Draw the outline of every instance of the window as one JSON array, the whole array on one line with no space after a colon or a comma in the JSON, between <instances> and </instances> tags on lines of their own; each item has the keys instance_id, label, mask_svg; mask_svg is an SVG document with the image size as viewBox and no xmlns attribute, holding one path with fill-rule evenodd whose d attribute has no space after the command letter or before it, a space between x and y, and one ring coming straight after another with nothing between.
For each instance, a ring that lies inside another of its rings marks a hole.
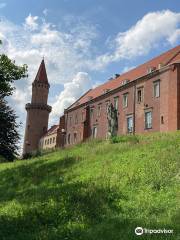
<instances>
[{"instance_id":1,"label":"window","mask_svg":"<svg viewBox=\"0 0 180 240\"><path fill-rule=\"evenodd\" d=\"M147 111L149 112L145 112L145 129L149 129L152 128L152 111Z\"/></svg>"},{"instance_id":2,"label":"window","mask_svg":"<svg viewBox=\"0 0 180 240\"><path fill-rule=\"evenodd\" d=\"M133 118L134 117L131 116L127 117L127 131L128 133L132 133L133 131Z\"/></svg>"},{"instance_id":3,"label":"window","mask_svg":"<svg viewBox=\"0 0 180 240\"><path fill-rule=\"evenodd\" d=\"M123 108L127 107L128 105L128 94L126 93L127 94L123 94Z\"/></svg>"},{"instance_id":4,"label":"window","mask_svg":"<svg viewBox=\"0 0 180 240\"><path fill-rule=\"evenodd\" d=\"M90 108L90 117L93 118L94 116L94 108Z\"/></svg>"},{"instance_id":5,"label":"window","mask_svg":"<svg viewBox=\"0 0 180 240\"><path fill-rule=\"evenodd\" d=\"M78 115L76 113L75 118L75 124L78 124Z\"/></svg>"},{"instance_id":6,"label":"window","mask_svg":"<svg viewBox=\"0 0 180 240\"><path fill-rule=\"evenodd\" d=\"M71 127L72 123L72 117L70 115L69 120L69 124Z\"/></svg>"},{"instance_id":7,"label":"window","mask_svg":"<svg viewBox=\"0 0 180 240\"><path fill-rule=\"evenodd\" d=\"M45 146L47 144L47 140L45 140Z\"/></svg>"},{"instance_id":8,"label":"window","mask_svg":"<svg viewBox=\"0 0 180 240\"><path fill-rule=\"evenodd\" d=\"M53 137L53 144L55 141L55 137Z\"/></svg>"},{"instance_id":9,"label":"window","mask_svg":"<svg viewBox=\"0 0 180 240\"><path fill-rule=\"evenodd\" d=\"M143 88L139 88L138 90L137 88L137 102L140 103L143 101Z\"/></svg>"},{"instance_id":10,"label":"window","mask_svg":"<svg viewBox=\"0 0 180 240\"><path fill-rule=\"evenodd\" d=\"M115 97L114 100L114 107L117 111L118 109L118 107L119 97Z\"/></svg>"},{"instance_id":11,"label":"window","mask_svg":"<svg viewBox=\"0 0 180 240\"><path fill-rule=\"evenodd\" d=\"M71 142L71 136L72 135L68 134L68 141L67 141L69 145Z\"/></svg>"},{"instance_id":12,"label":"window","mask_svg":"<svg viewBox=\"0 0 180 240\"><path fill-rule=\"evenodd\" d=\"M93 133L92 131L93 137L94 138L98 137L97 136L97 127L93 127Z\"/></svg>"},{"instance_id":13,"label":"window","mask_svg":"<svg viewBox=\"0 0 180 240\"><path fill-rule=\"evenodd\" d=\"M165 117L161 116L161 124L164 124L164 118Z\"/></svg>"},{"instance_id":14,"label":"window","mask_svg":"<svg viewBox=\"0 0 180 240\"><path fill-rule=\"evenodd\" d=\"M50 138L50 145L52 142L52 138Z\"/></svg>"},{"instance_id":15,"label":"window","mask_svg":"<svg viewBox=\"0 0 180 240\"><path fill-rule=\"evenodd\" d=\"M84 121L84 112L82 112L81 115L81 120Z\"/></svg>"},{"instance_id":16,"label":"window","mask_svg":"<svg viewBox=\"0 0 180 240\"><path fill-rule=\"evenodd\" d=\"M157 81L155 82L154 83L154 97L158 98L160 95L160 83L161 82Z\"/></svg>"},{"instance_id":17,"label":"window","mask_svg":"<svg viewBox=\"0 0 180 240\"><path fill-rule=\"evenodd\" d=\"M47 145L49 145L49 138L47 141Z\"/></svg>"},{"instance_id":18,"label":"window","mask_svg":"<svg viewBox=\"0 0 180 240\"><path fill-rule=\"evenodd\" d=\"M74 133L74 143L78 142L77 141L77 133Z\"/></svg>"},{"instance_id":19,"label":"window","mask_svg":"<svg viewBox=\"0 0 180 240\"><path fill-rule=\"evenodd\" d=\"M108 113L108 108L110 104L110 103L109 99L107 102L106 100L106 113Z\"/></svg>"},{"instance_id":20,"label":"window","mask_svg":"<svg viewBox=\"0 0 180 240\"><path fill-rule=\"evenodd\" d=\"M98 106L97 116L99 117L101 115L101 111L102 105L100 103Z\"/></svg>"}]
</instances>

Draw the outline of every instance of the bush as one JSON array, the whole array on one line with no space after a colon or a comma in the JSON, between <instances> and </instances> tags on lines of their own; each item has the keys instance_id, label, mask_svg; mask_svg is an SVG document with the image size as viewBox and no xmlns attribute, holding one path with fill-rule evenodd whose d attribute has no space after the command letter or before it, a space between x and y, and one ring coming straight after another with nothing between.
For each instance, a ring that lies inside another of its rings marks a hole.
<instances>
[{"instance_id":1,"label":"bush","mask_svg":"<svg viewBox=\"0 0 180 240\"><path fill-rule=\"evenodd\" d=\"M38 151L35 151L31 153L27 153L23 155L23 159L28 159L40 156L42 155L42 152L40 150L36 150Z\"/></svg>"},{"instance_id":2,"label":"bush","mask_svg":"<svg viewBox=\"0 0 180 240\"><path fill-rule=\"evenodd\" d=\"M0 155L0 163L7 162L7 161L4 157Z\"/></svg>"},{"instance_id":3,"label":"bush","mask_svg":"<svg viewBox=\"0 0 180 240\"><path fill-rule=\"evenodd\" d=\"M117 143L122 143L126 142L135 143L139 143L139 140L137 136L133 135L123 135L121 136L115 136L110 138L110 143L114 144Z\"/></svg>"}]
</instances>

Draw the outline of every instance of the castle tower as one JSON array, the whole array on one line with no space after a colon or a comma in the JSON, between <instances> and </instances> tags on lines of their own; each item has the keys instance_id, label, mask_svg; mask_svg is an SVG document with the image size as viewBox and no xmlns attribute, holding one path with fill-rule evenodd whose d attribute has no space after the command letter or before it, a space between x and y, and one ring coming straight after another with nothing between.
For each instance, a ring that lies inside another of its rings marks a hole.
<instances>
[{"instance_id":1,"label":"castle tower","mask_svg":"<svg viewBox=\"0 0 180 240\"><path fill-rule=\"evenodd\" d=\"M34 151L38 150L39 142L40 139L44 133L46 133L48 126L49 113L51 112L51 106L47 105L48 96L49 90L50 85L49 85L45 67L44 58L41 63L38 71L34 81L32 84L32 96L31 103L26 104L26 109L27 113L26 124L24 141L23 152L23 156Z\"/></svg>"}]
</instances>

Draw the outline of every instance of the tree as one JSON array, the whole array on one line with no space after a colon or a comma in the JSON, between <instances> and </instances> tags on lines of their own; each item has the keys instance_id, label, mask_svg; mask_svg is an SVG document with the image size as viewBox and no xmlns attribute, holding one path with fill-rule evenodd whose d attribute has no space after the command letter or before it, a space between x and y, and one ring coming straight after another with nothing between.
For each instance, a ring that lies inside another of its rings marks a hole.
<instances>
[{"instance_id":1,"label":"tree","mask_svg":"<svg viewBox=\"0 0 180 240\"><path fill-rule=\"evenodd\" d=\"M15 65L15 62L9 59L6 55L2 54L0 56L0 155L4 157L6 159L12 162L17 153L18 147L18 145L19 135L17 130L19 125L16 122L17 117L14 111L8 104L6 98L11 95L12 95L14 88L12 85L13 82L17 80L21 79L27 76L26 74L27 72L27 65L19 66Z\"/></svg>"},{"instance_id":2,"label":"tree","mask_svg":"<svg viewBox=\"0 0 180 240\"><path fill-rule=\"evenodd\" d=\"M15 65L15 61L10 60L6 55L2 54L1 56L0 54L0 98L4 98L4 97L12 95L14 88L13 86L12 88L12 83L16 80L18 80L24 77L26 77L27 67L27 65L20 66L20 67Z\"/></svg>"},{"instance_id":3,"label":"tree","mask_svg":"<svg viewBox=\"0 0 180 240\"><path fill-rule=\"evenodd\" d=\"M0 135L0 155L4 157L6 159L10 161L12 161L17 153L17 148L18 150L17 144L19 140L19 135L17 131L18 125L16 122L16 119L17 117L12 109L8 106L6 101L4 99L0 99L0 130L1 128Z\"/></svg>"}]
</instances>

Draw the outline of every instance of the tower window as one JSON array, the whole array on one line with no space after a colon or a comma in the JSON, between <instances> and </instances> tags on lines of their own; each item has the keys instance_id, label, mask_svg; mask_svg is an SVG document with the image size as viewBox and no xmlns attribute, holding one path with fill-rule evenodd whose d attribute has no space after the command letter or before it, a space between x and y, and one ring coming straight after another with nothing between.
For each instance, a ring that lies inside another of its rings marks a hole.
<instances>
[{"instance_id":1,"label":"tower window","mask_svg":"<svg viewBox=\"0 0 180 240\"><path fill-rule=\"evenodd\" d=\"M47 130L47 128L45 127L43 127L43 132L44 134Z\"/></svg>"},{"instance_id":2,"label":"tower window","mask_svg":"<svg viewBox=\"0 0 180 240\"><path fill-rule=\"evenodd\" d=\"M164 118L165 117L161 116L161 124L164 124Z\"/></svg>"}]
</instances>

